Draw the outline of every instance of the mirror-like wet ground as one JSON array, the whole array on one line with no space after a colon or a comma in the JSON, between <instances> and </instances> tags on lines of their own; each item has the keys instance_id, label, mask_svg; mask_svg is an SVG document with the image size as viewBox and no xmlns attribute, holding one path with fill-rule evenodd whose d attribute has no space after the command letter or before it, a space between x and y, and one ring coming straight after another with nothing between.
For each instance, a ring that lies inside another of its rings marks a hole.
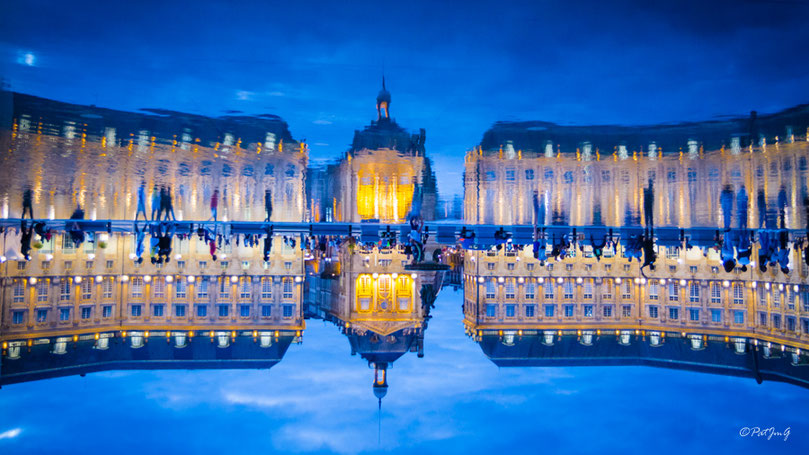
<instances>
[{"instance_id":1,"label":"mirror-like wet ground","mask_svg":"<svg viewBox=\"0 0 809 455\"><path fill-rule=\"evenodd\" d=\"M242 436L244 449L337 452L483 450L532 445L589 452L606 444L629 451L653 445L698 450L705 439L682 437L711 431L711 440L728 447L772 449L772 441L739 439L743 427L772 427L793 444L807 445L805 409L809 401L809 260L806 137L791 135L774 140L767 135L775 119L761 124L762 143L732 134L722 146L711 146L728 125L713 125L704 142L686 137L680 150L671 150L669 135L635 150L625 143L606 153L589 141L572 147L564 140L549 145L535 125L512 134L495 128L458 162L464 166L464 196L456 207L443 206L422 131L411 135L389 118L385 104L369 127L356 132L351 150L330 165L309 165L306 143L295 141L280 118L208 118L165 112L136 115L13 95L10 123L0 134L4 172L0 180L3 237L0 396L3 412L0 440L9 439L15 453L39 453L49 440L93 429L93 437L71 439L69 449L95 451L123 441L130 450L230 449L234 433ZM642 427L653 419L655 428L629 438L622 429Z\"/></svg>"}]
</instances>

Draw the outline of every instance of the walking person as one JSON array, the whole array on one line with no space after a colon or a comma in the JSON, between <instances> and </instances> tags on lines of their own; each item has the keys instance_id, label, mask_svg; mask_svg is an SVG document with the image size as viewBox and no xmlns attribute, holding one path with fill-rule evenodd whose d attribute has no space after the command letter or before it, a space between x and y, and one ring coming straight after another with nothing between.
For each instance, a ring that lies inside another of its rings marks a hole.
<instances>
[{"instance_id":1,"label":"walking person","mask_svg":"<svg viewBox=\"0 0 809 455\"><path fill-rule=\"evenodd\" d=\"M734 197L732 187L729 185L725 185L720 195L720 203L723 213L724 229L729 230L731 226L732 220L732 213L733 199Z\"/></svg>"},{"instance_id":2,"label":"walking person","mask_svg":"<svg viewBox=\"0 0 809 455\"><path fill-rule=\"evenodd\" d=\"M647 186L643 192L644 216L645 226L647 232L653 230L654 226L654 220L653 222L654 214L654 191L653 180L649 177Z\"/></svg>"},{"instance_id":3,"label":"walking person","mask_svg":"<svg viewBox=\"0 0 809 455\"><path fill-rule=\"evenodd\" d=\"M271 191L269 189L265 190L265 210L267 215L266 216L265 222L269 222L271 220L272 212L273 212L272 195Z\"/></svg>"},{"instance_id":4,"label":"walking person","mask_svg":"<svg viewBox=\"0 0 809 455\"><path fill-rule=\"evenodd\" d=\"M737 216L739 228L743 230L747 229L748 225L748 211L749 197L743 184L737 194Z\"/></svg>"},{"instance_id":5,"label":"walking person","mask_svg":"<svg viewBox=\"0 0 809 455\"><path fill-rule=\"evenodd\" d=\"M157 185L155 185L152 191L151 198L151 217L152 221L158 221L160 212L160 193Z\"/></svg>"},{"instance_id":6,"label":"walking person","mask_svg":"<svg viewBox=\"0 0 809 455\"><path fill-rule=\"evenodd\" d=\"M32 199L33 199L32 191L30 188L26 188L23 194L22 201L22 219L24 219L27 212L33 221Z\"/></svg>"},{"instance_id":7,"label":"walking person","mask_svg":"<svg viewBox=\"0 0 809 455\"><path fill-rule=\"evenodd\" d=\"M150 220L149 219L146 210L146 205L145 182L142 182L137 191L137 208L135 220L136 221L138 220L138 216L142 213L146 221Z\"/></svg>"},{"instance_id":8,"label":"walking person","mask_svg":"<svg viewBox=\"0 0 809 455\"><path fill-rule=\"evenodd\" d=\"M165 212L165 220L167 221L171 220L172 221L176 221L176 218L174 214L172 196L171 191L171 187L165 187L165 196L161 195L164 199L161 205L163 205Z\"/></svg>"},{"instance_id":9,"label":"walking person","mask_svg":"<svg viewBox=\"0 0 809 455\"><path fill-rule=\"evenodd\" d=\"M217 220L217 214L219 198L219 193L217 188L213 193L211 197L210 206L212 216L211 218L215 223Z\"/></svg>"}]
</instances>

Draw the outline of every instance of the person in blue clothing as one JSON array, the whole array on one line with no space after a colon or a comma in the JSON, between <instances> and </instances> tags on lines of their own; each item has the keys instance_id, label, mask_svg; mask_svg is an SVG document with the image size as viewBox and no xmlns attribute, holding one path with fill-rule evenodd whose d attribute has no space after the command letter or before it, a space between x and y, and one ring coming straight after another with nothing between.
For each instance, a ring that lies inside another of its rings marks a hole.
<instances>
[{"instance_id":1,"label":"person in blue clothing","mask_svg":"<svg viewBox=\"0 0 809 455\"><path fill-rule=\"evenodd\" d=\"M723 235L721 250L721 258L723 267L726 272L730 272L734 269L736 264L733 243L730 230L726 230Z\"/></svg>"},{"instance_id":2,"label":"person in blue clothing","mask_svg":"<svg viewBox=\"0 0 809 455\"><path fill-rule=\"evenodd\" d=\"M144 219L148 221L148 216L146 210L146 201L145 186L145 182L142 182L137 191L137 209L135 219L136 222L138 220L138 216L142 213L144 217Z\"/></svg>"},{"instance_id":3,"label":"person in blue clothing","mask_svg":"<svg viewBox=\"0 0 809 455\"><path fill-rule=\"evenodd\" d=\"M152 191L151 198L151 221L158 221L160 214L160 204L161 200L160 195L160 191L157 185L155 185Z\"/></svg>"},{"instance_id":4,"label":"person in blue clothing","mask_svg":"<svg viewBox=\"0 0 809 455\"><path fill-rule=\"evenodd\" d=\"M137 220L134 225L136 246L135 251L135 260L138 264L143 262L143 254L145 250L144 242L145 238L145 224L143 228L139 228Z\"/></svg>"},{"instance_id":5,"label":"person in blue clothing","mask_svg":"<svg viewBox=\"0 0 809 455\"><path fill-rule=\"evenodd\" d=\"M740 230L734 237L738 264L739 264L742 272L747 272L747 267L751 262L750 260L752 252L751 239L750 231L746 230Z\"/></svg>"},{"instance_id":6,"label":"person in blue clothing","mask_svg":"<svg viewBox=\"0 0 809 455\"><path fill-rule=\"evenodd\" d=\"M778 213L780 229L786 229L786 211L788 204L788 200L785 186L783 184L779 190L777 201Z\"/></svg>"},{"instance_id":7,"label":"person in blue clothing","mask_svg":"<svg viewBox=\"0 0 809 455\"><path fill-rule=\"evenodd\" d=\"M778 234L779 247L776 254L777 261L781 271L786 275L790 273L789 265L790 251L790 244L788 238L789 235L787 230L783 229Z\"/></svg>"},{"instance_id":8,"label":"person in blue clothing","mask_svg":"<svg viewBox=\"0 0 809 455\"><path fill-rule=\"evenodd\" d=\"M747 229L748 225L748 211L749 197L743 184L737 194L736 200L737 204L737 216L738 224L740 229Z\"/></svg>"},{"instance_id":9,"label":"person in blue clothing","mask_svg":"<svg viewBox=\"0 0 809 455\"><path fill-rule=\"evenodd\" d=\"M720 195L720 204L723 214L723 219L724 223L723 228L726 230L730 229L732 221L732 217L733 199L734 197L732 187L729 185L725 185Z\"/></svg>"}]
</instances>

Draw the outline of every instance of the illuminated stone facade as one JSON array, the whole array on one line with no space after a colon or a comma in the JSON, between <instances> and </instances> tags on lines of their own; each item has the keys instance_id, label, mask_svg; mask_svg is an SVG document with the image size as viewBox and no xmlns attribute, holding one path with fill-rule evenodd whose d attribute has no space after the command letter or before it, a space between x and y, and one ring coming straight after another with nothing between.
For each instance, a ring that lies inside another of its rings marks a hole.
<instances>
[{"instance_id":1,"label":"illuminated stone facade","mask_svg":"<svg viewBox=\"0 0 809 455\"><path fill-rule=\"evenodd\" d=\"M697 248L685 252L677 248L659 248L656 270L640 275L638 262L628 263L624 257L608 255L599 261L589 254L590 247L585 247L585 252L560 262L554 262L541 266L528 248L522 252L466 251L464 261L464 322L468 333L473 335L486 330L517 332L525 330L641 330L674 331L689 334L747 337L787 344L803 349L809 348L809 288L806 284L809 270L793 250L794 269L790 275L761 273L758 269L728 273L723 270L715 253L710 252L706 259Z\"/></svg>"}]
</instances>

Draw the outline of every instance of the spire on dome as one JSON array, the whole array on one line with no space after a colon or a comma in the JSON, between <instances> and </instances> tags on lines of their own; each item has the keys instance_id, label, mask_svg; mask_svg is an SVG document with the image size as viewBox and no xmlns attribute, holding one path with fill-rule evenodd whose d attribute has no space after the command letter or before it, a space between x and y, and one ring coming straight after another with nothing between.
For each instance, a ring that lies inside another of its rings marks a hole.
<instances>
[{"instance_id":1,"label":"spire on dome","mask_svg":"<svg viewBox=\"0 0 809 455\"><path fill-rule=\"evenodd\" d=\"M386 87L385 78L383 74L382 79L382 88L378 95L376 100L376 104L378 115L378 120L381 120L383 118L389 118L389 107L391 100L391 94L387 91Z\"/></svg>"}]
</instances>

